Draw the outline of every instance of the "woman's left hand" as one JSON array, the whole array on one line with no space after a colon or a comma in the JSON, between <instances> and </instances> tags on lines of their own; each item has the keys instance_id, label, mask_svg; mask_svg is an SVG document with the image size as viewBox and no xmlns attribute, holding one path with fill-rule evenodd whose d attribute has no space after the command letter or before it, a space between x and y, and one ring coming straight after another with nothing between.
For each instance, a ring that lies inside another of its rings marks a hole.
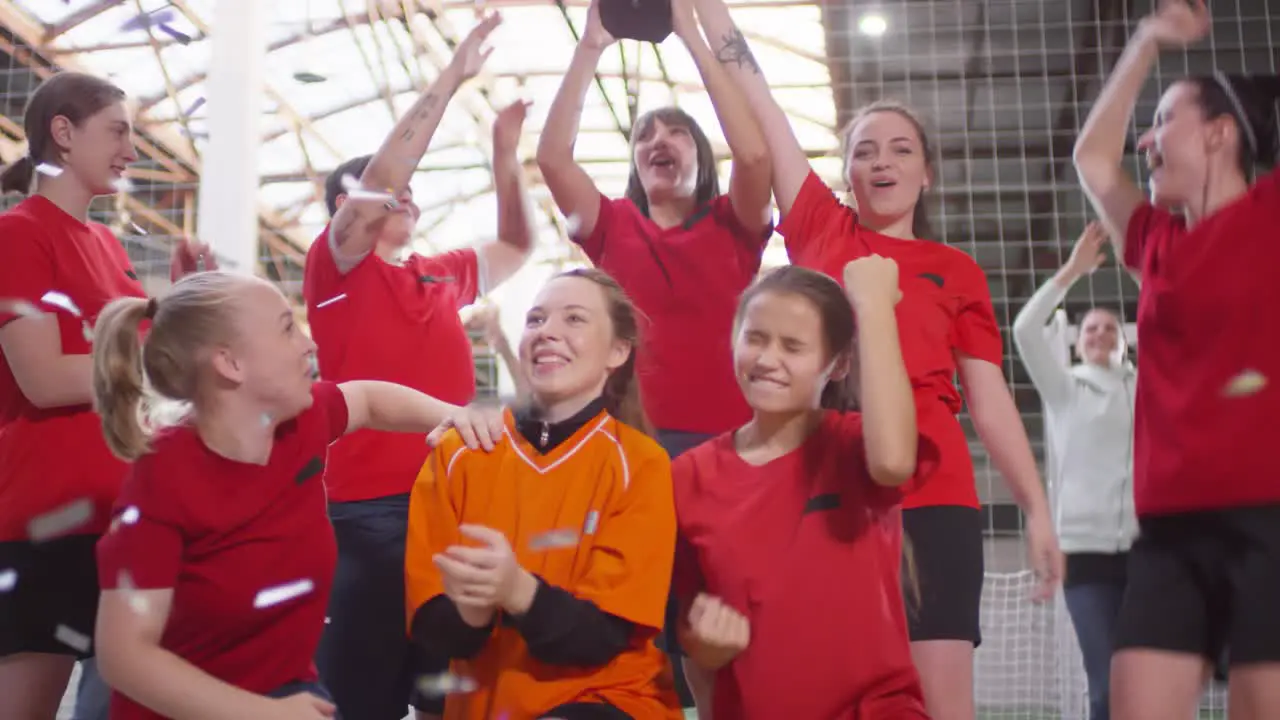
<instances>
[{"instance_id":1,"label":"woman's left hand","mask_svg":"<svg viewBox=\"0 0 1280 720\"><path fill-rule=\"evenodd\" d=\"M174 244L171 254L171 266L170 270L171 282L176 282L186 276L198 272L218 269L216 259L209 245L183 237Z\"/></svg>"},{"instance_id":2,"label":"woman's left hand","mask_svg":"<svg viewBox=\"0 0 1280 720\"><path fill-rule=\"evenodd\" d=\"M472 449L481 448L487 452L493 450L503 437L505 424L504 411L500 408L462 407L448 417L427 436L427 442L433 449L440 443L445 433L452 429L457 430L466 447Z\"/></svg>"},{"instance_id":3,"label":"woman's left hand","mask_svg":"<svg viewBox=\"0 0 1280 720\"><path fill-rule=\"evenodd\" d=\"M480 547L456 545L449 547L444 553L436 555L433 560L442 573L450 580L455 602L477 607L499 607L510 608L524 574L507 539L501 532L484 526L463 524L459 529L464 536L481 543Z\"/></svg>"},{"instance_id":4,"label":"woman's left hand","mask_svg":"<svg viewBox=\"0 0 1280 720\"><path fill-rule=\"evenodd\" d=\"M1051 599L1065 575L1065 559L1059 547L1055 531L1047 513L1042 513L1028 518L1027 527L1027 538L1029 558L1032 569L1035 573L1038 584L1032 598L1035 602L1043 602Z\"/></svg>"}]
</instances>

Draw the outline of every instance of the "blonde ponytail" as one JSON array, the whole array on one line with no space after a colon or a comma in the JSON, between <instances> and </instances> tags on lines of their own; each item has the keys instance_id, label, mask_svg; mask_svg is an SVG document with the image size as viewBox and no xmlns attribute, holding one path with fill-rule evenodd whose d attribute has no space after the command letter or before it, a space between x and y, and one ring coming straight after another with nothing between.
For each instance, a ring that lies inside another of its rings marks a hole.
<instances>
[{"instance_id":1,"label":"blonde ponytail","mask_svg":"<svg viewBox=\"0 0 1280 720\"><path fill-rule=\"evenodd\" d=\"M116 299L107 305L96 321L94 333L95 342L92 356L94 405L100 417L107 445L116 456L131 463L148 451L149 437L142 423L141 410L145 388L140 327L147 315L150 300L129 297Z\"/></svg>"}]
</instances>

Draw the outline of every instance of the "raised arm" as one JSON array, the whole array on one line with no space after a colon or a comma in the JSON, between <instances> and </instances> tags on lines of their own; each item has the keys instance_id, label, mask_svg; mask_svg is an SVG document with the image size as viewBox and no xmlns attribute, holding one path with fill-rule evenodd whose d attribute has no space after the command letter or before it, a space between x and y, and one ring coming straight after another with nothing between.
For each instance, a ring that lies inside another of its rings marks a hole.
<instances>
[{"instance_id":1,"label":"raised arm","mask_svg":"<svg viewBox=\"0 0 1280 720\"><path fill-rule=\"evenodd\" d=\"M397 197L406 190L444 114L449 101L464 82L478 73L489 53L482 45L501 21L501 17L494 13L486 16L458 46L450 63L436 80L399 121L376 152L359 180L361 188L376 193L387 193ZM382 201L356 200L349 198L340 206L331 223L329 236L340 271L350 270L373 249L382 224L390 212Z\"/></svg>"},{"instance_id":2,"label":"raised arm","mask_svg":"<svg viewBox=\"0 0 1280 720\"><path fill-rule=\"evenodd\" d=\"M576 237L587 238L594 230L599 216L600 192L588 173L574 159L574 148L587 93L592 83L597 66L604 52L615 40L600 23L597 0L593 0L588 11L587 25L575 51L568 70L554 99L540 136L537 152L537 161L545 183L562 214L577 218L577 226L573 232Z\"/></svg>"},{"instance_id":3,"label":"raised arm","mask_svg":"<svg viewBox=\"0 0 1280 720\"><path fill-rule=\"evenodd\" d=\"M895 309L900 296L897 265L892 259L871 255L849 262L844 269L844 286L855 311L857 327L857 363L859 398L865 436L865 453L870 476L877 484L892 487L900 486L915 474L919 439L913 393L900 346Z\"/></svg>"},{"instance_id":4,"label":"raised arm","mask_svg":"<svg viewBox=\"0 0 1280 720\"><path fill-rule=\"evenodd\" d=\"M772 167L768 148L745 98L704 40L694 13L693 0L673 0L674 30L691 53L706 88L732 154L732 163L729 196L736 218L747 229L763 233L772 223L771 193Z\"/></svg>"},{"instance_id":5,"label":"raised arm","mask_svg":"<svg viewBox=\"0 0 1280 720\"><path fill-rule=\"evenodd\" d=\"M1161 45L1184 46L1205 36L1210 28L1210 18L1203 0L1162 0L1156 12L1141 21L1103 87L1081 130L1074 149L1073 157L1077 173L1085 190L1122 257L1129 220L1135 210L1144 200L1142 192L1122 166L1125 141L1139 94L1154 64Z\"/></svg>"},{"instance_id":6,"label":"raised arm","mask_svg":"<svg viewBox=\"0 0 1280 720\"><path fill-rule=\"evenodd\" d=\"M744 95L768 147L771 164L773 192L783 216L788 213L811 169L807 156L796 138L786 115L774 99L767 82L742 33L734 24L724 0L693 0L698 16L715 56Z\"/></svg>"},{"instance_id":7,"label":"raised arm","mask_svg":"<svg viewBox=\"0 0 1280 720\"><path fill-rule=\"evenodd\" d=\"M388 432L421 433L425 435L446 426L456 427L468 447L491 450L503 435L503 422L500 411L482 412L454 406L410 388L384 381L351 381L338 385L346 401L348 416L347 433L362 429L370 429Z\"/></svg>"},{"instance_id":8,"label":"raised arm","mask_svg":"<svg viewBox=\"0 0 1280 720\"><path fill-rule=\"evenodd\" d=\"M1101 246L1108 239L1105 229L1097 222L1090 224L1078 240L1069 259L1053 277L1036 291L1015 317L1012 328L1013 339L1021 359L1044 403L1051 407L1065 407L1071 400L1072 380L1066 363L1056 355L1045 334L1045 328L1055 309L1078 279L1098 268L1105 259Z\"/></svg>"},{"instance_id":9,"label":"raised arm","mask_svg":"<svg viewBox=\"0 0 1280 720\"><path fill-rule=\"evenodd\" d=\"M499 285L517 272L531 256L536 235L533 210L528 193L524 169L518 156L519 142L529 103L518 101L500 111L493 126L493 179L496 191L498 212L498 239L479 248L480 267L484 276L480 280L480 286L487 292Z\"/></svg>"}]
</instances>

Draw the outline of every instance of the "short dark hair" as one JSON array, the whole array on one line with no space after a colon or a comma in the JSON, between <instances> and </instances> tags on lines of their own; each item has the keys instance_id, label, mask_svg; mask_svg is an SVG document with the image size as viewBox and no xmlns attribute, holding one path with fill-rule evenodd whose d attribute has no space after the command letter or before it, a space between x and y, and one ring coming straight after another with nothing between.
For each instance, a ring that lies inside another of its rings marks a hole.
<instances>
[{"instance_id":1,"label":"short dark hair","mask_svg":"<svg viewBox=\"0 0 1280 720\"><path fill-rule=\"evenodd\" d=\"M1224 116L1232 117L1239 129L1240 141L1238 162L1241 170L1248 176L1256 166L1270 171L1280 160L1280 106L1280 75L1231 75L1219 73L1211 76L1196 76L1183 79L1197 88L1199 103L1206 119L1211 120Z\"/></svg>"},{"instance_id":2,"label":"short dark hair","mask_svg":"<svg viewBox=\"0 0 1280 720\"><path fill-rule=\"evenodd\" d=\"M647 218L650 214L648 199L640 179L639 172L634 159L634 148L637 141L651 130L655 122L661 122L665 125L684 128L690 132L694 142L698 167L695 190L695 207L701 207L721 194L715 155L709 139L691 115L676 107L664 107L645 113L633 124L629 144L632 156L629 161L630 169L625 195Z\"/></svg>"},{"instance_id":3,"label":"short dark hair","mask_svg":"<svg viewBox=\"0 0 1280 720\"><path fill-rule=\"evenodd\" d=\"M78 127L89 118L106 108L127 98L125 92L109 81L89 74L64 71L47 78L32 94L24 112L23 125L28 144L28 154L8 166L0 175L0 192L27 192L33 180L36 166L41 163L59 162L62 151L52 136L51 123L56 116L64 117Z\"/></svg>"},{"instance_id":4,"label":"short dark hair","mask_svg":"<svg viewBox=\"0 0 1280 720\"><path fill-rule=\"evenodd\" d=\"M339 196L345 195L347 191L342 182L342 178L349 175L359 180L372 160L373 155L365 155L345 161L329 174L325 182L325 201L331 219L336 213L338 208L337 201Z\"/></svg>"}]
</instances>

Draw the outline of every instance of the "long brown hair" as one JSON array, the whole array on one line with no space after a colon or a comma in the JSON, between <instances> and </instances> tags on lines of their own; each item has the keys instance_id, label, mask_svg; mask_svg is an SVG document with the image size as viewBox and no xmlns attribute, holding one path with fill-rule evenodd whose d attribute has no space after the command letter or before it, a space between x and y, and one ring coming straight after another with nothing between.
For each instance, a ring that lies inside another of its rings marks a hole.
<instances>
[{"instance_id":1,"label":"long brown hair","mask_svg":"<svg viewBox=\"0 0 1280 720\"><path fill-rule=\"evenodd\" d=\"M760 276L741 296L734 321L735 334L742 321L747 306L758 296L769 293L798 296L808 301L819 313L825 346L831 358L847 357L851 368L843 379L830 381L822 391L820 404L822 408L846 411L857 408L857 382L854 367L855 318L851 304L840 285L827 275L794 265L785 265L769 271Z\"/></svg>"},{"instance_id":2,"label":"long brown hair","mask_svg":"<svg viewBox=\"0 0 1280 720\"><path fill-rule=\"evenodd\" d=\"M641 336L636 307L621 287L609 274L594 268L578 268L558 274L556 278L569 277L587 280L599 286L604 293L615 340L624 341L630 345L631 350L625 362L611 373L606 382L603 393L607 410L620 421L648 435L653 435L653 429L644 411L635 367L636 357L641 347Z\"/></svg>"},{"instance_id":3,"label":"long brown hair","mask_svg":"<svg viewBox=\"0 0 1280 720\"><path fill-rule=\"evenodd\" d=\"M64 117L76 127L105 108L126 99L126 94L120 88L108 81L88 74L62 71L45 80L32 94L25 109L23 124L28 146L27 155L8 166L0 174L0 193L28 193L33 181L36 166L41 163L60 163L64 150L53 137L51 125L55 117Z\"/></svg>"},{"instance_id":4,"label":"long brown hair","mask_svg":"<svg viewBox=\"0 0 1280 720\"><path fill-rule=\"evenodd\" d=\"M116 299L107 305L96 320L92 358L94 405L100 416L106 442L115 455L126 461L134 461L149 450L150 431L144 417L151 394L170 401L195 402L198 398L204 349L228 338L231 326L234 295L250 279L217 271L188 275L176 283L163 298L148 300L134 297ZM152 323L144 341L141 335L141 325L149 318Z\"/></svg>"},{"instance_id":5,"label":"long brown hair","mask_svg":"<svg viewBox=\"0 0 1280 720\"><path fill-rule=\"evenodd\" d=\"M891 100L879 100L859 108L840 132L843 165L842 176L852 187L849 176L852 147L850 145L852 133L857 124L871 114L881 112L892 112L908 120L915 129L927 169L932 173L935 167L932 144L924 123L920 116L904 104ZM936 239L922 189L913 212L912 233L919 239Z\"/></svg>"}]
</instances>

